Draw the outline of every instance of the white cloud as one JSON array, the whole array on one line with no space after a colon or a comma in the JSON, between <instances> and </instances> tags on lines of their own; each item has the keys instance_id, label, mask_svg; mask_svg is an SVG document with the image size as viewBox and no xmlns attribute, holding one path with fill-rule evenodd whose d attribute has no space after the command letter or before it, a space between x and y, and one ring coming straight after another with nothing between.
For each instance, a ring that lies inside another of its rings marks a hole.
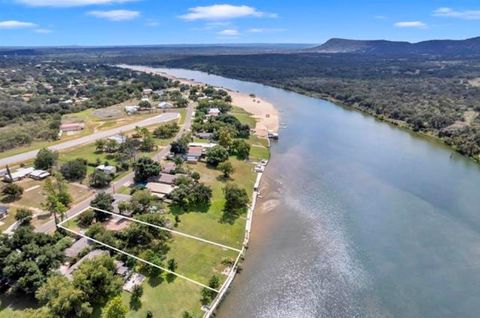
<instances>
[{"instance_id":1,"label":"white cloud","mask_svg":"<svg viewBox=\"0 0 480 318\"><path fill-rule=\"evenodd\" d=\"M468 20L479 20L480 18L480 10L473 10L457 11L450 8L444 7L443 8L439 8L433 12L434 17L435 16L442 17L447 17L463 19Z\"/></svg>"},{"instance_id":2,"label":"white cloud","mask_svg":"<svg viewBox=\"0 0 480 318\"><path fill-rule=\"evenodd\" d=\"M131 2L137 0L15 0L18 2L29 6L40 7L73 7L93 5L111 4L118 3L122 3Z\"/></svg>"},{"instance_id":3,"label":"white cloud","mask_svg":"<svg viewBox=\"0 0 480 318\"><path fill-rule=\"evenodd\" d=\"M112 21L125 21L134 19L140 16L140 12L136 11L126 10L112 10L108 11L92 11L88 12L88 15L94 16L99 18L103 18Z\"/></svg>"},{"instance_id":4,"label":"white cloud","mask_svg":"<svg viewBox=\"0 0 480 318\"><path fill-rule=\"evenodd\" d=\"M201 6L190 8L188 9L188 13L180 16L180 18L188 21L201 20L225 20L238 18L251 17L276 17L276 14L261 12L255 8L248 6L243 5L239 6L232 5L226 4L215 4L217 5L205 6Z\"/></svg>"},{"instance_id":5,"label":"white cloud","mask_svg":"<svg viewBox=\"0 0 480 318\"><path fill-rule=\"evenodd\" d=\"M30 28L38 26L34 23L21 21L13 20L8 20L6 21L0 21L0 29L13 29Z\"/></svg>"},{"instance_id":6,"label":"white cloud","mask_svg":"<svg viewBox=\"0 0 480 318\"><path fill-rule=\"evenodd\" d=\"M39 29L35 29L34 32L42 34L48 34L53 32L52 30L43 28L37 28Z\"/></svg>"},{"instance_id":7,"label":"white cloud","mask_svg":"<svg viewBox=\"0 0 480 318\"><path fill-rule=\"evenodd\" d=\"M394 24L395 27L404 28L426 28L427 26L424 22L418 21L401 21L403 22L398 22Z\"/></svg>"},{"instance_id":8,"label":"white cloud","mask_svg":"<svg viewBox=\"0 0 480 318\"><path fill-rule=\"evenodd\" d=\"M279 28L251 28L247 31L253 33L265 33L276 32L280 32L285 31L285 29Z\"/></svg>"},{"instance_id":9,"label":"white cloud","mask_svg":"<svg viewBox=\"0 0 480 318\"><path fill-rule=\"evenodd\" d=\"M146 23L146 26L151 27L155 27L159 26L159 22L155 20L149 19L148 19Z\"/></svg>"},{"instance_id":10,"label":"white cloud","mask_svg":"<svg viewBox=\"0 0 480 318\"><path fill-rule=\"evenodd\" d=\"M238 30L234 29L226 29L217 33L218 35L232 37L238 36L240 34Z\"/></svg>"}]
</instances>

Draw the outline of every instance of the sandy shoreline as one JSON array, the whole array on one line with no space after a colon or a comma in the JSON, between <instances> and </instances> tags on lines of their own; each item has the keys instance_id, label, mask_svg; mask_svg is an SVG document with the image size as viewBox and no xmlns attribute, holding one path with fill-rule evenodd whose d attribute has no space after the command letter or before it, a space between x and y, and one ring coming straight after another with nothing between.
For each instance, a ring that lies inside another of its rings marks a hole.
<instances>
[{"instance_id":1,"label":"sandy shoreline","mask_svg":"<svg viewBox=\"0 0 480 318\"><path fill-rule=\"evenodd\" d=\"M255 129L255 134L261 137L267 137L269 131L278 133L279 127L279 114L274 105L256 96L251 96L245 92L237 92L229 89L223 88L228 91L232 98L232 104L243 109L252 114L257 121ZM151 67L127 65L117 65L120 67L126 68L137 71L160 75L172 79L180 81L182 83L192 85L206 85L204 83L182 78L178 78L170 74Z\"/></svg>"}]
</instances>

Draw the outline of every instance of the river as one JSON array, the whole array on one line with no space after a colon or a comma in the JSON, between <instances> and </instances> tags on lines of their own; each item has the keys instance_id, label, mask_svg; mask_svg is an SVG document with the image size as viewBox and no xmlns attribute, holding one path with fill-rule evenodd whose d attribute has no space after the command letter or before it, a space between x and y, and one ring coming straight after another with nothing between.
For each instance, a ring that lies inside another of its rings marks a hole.
<instances>
[{"instance_id":1,"label":"river","mask_svg":"<svg viewBox=\"0 0 480 318\"><path fill-rule=\"evenodd\" d=\"M265 175L262 198L254 216L252 239L243 268L217 315L223 318L254 317L478 317L480 312L480 168L474 163L452 152L447 147L376 120L371 117L335 105L329 102L254 83L234 80L195 71L170 69L169 74L257 95L273 103L278 109L285 127L280 132L280 141L272 146L272 158Z\"/></svg>"}]
</instances>

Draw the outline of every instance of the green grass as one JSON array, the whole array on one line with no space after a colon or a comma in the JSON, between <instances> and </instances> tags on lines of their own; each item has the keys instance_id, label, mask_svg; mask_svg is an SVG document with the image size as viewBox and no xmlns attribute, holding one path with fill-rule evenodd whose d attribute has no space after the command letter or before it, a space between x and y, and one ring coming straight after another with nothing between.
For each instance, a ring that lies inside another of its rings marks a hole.
<instances>
[{"instance_id":1,"label":"green grass","mask_svg":"<svg viewBox=\"0 0 480 318\"><path fill-rule=\"evenodd\" d=\"M241 108L236 106L232 106L231 114L235 116L242 124L248 124L251 128L255 128L256 124L256 119L252 117L252 115Z\"/></svg>"},{"instance_id":2,"label":"green grass","mask_svg":"<svg viewBox=\"0 0 480 318\"><path fill-rule=\"evenodd\" d=\"M154 317L169 318L180 318L186 310L195 317L202 317L200 298L201 287L198 286L179 278L176 278L170 282L166 280L159 282L152 282L148 280L144 282L143 287L144 292L141 298L141 307L137 310L132 310L127 314L127 318L145 318L148 310L153 311ZM129 306L131 294L123 292L122 297L126 305Z\"/></svg>"}]
</instances>

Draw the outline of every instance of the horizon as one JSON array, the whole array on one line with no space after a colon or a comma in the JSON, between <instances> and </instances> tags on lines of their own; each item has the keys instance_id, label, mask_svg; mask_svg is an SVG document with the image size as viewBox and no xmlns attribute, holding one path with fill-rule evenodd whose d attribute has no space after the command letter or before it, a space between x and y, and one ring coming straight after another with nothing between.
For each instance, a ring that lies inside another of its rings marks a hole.
<instances>
[{"instance_id":1,"label":"horizon","mask_svg":"<svg viewBox=\"0 0 480 318\"><path fill-rule=\"evenodd\" d=\"M468 0L454 1L429 1L418 3L412 0L402 1L351 1L318 3L308 0L292 3L277 3L272 0L265 1L260 4L249 1L207 1L187 0L180 2L159 2L150 0L4 0L0 4L0 37L3 47L67 47L72 46L93 47L144 46L270 44L321 44L331 38L366 40L381 39L393 41L405 41L413 43L434 39L450 39L457 40L475 37L480 19L480 6Z\"/></svg>"}]
</instances>

